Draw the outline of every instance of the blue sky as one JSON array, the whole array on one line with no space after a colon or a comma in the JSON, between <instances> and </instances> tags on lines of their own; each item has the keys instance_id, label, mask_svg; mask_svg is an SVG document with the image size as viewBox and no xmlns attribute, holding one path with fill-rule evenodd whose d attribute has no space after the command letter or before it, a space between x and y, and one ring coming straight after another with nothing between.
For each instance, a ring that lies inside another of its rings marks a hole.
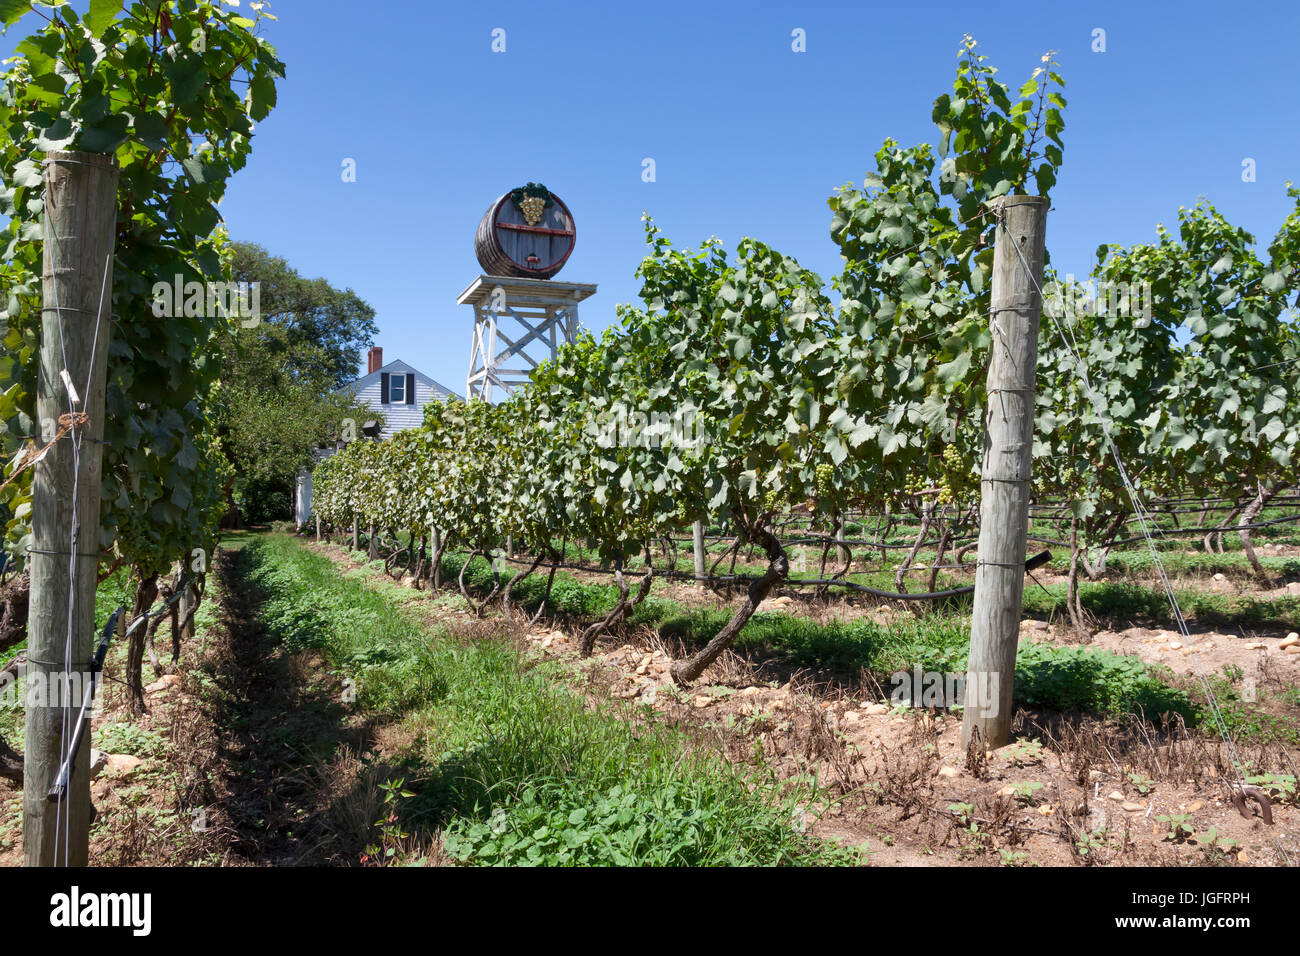
<instances>
[{"instance_id":1,"label":"blue sky","mask_svg":"<svg viewBox=\"0 0 1300 956\"><path fill-rule=\"evenodd\" d=\"M1065 158L1048 225L1048 246L1059 269L1086 275L1098 244L1149 241L1158 222L1175 223L1178 209L1204 195L1266 245L1289 208L1283 183L1300 179L1300 117L1295 70L1300 33L1300 4L1289 2L962 3L620 2L443 3L402 0L367 6L330 0L272 0L278 20L266 32L288 65L276 110L258 129L250 164L234 179L222 209L234 237L259 242L309 275L352 288L375 307L386 359L401 358L458 392L463 391L470 350L471 312L454 301L480 270L473 253L474 227L494 197L528 180L542 181L566 201L578 222L577 248L558 278L601 286L581 308L583 325L600 330L615 320L615 304L636 299L635 269L644 251L640 212L649 211L676 245L693 245L715 233L730 247L749 234L790 254L829 281L841 262L828 234L827 198L840 183L862 180L882 139L936 142L930 104L951 86L962 33L972 32L1013 91L1030 74L1043 50L1056 49L1067 84ZM506 53L491 52L492 30L506 30ZM806 53L791 51L793 29L806 30ZM657 181L642 182L642 159L655 159ZM357 182L342 182L343 159L356 160ZM1255 159L1257 181L1242 182L1242 160ZM1094 28L1105 29L1106 52L1091 52Z\"/></svg>"}]
</instances>

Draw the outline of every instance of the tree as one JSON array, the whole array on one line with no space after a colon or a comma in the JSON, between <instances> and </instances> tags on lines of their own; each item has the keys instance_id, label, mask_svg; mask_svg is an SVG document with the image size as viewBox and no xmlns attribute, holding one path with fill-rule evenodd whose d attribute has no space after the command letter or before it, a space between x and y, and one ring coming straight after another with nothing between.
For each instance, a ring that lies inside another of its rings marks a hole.
<instances>
[{"instance_id":1,"label":"tree","mask_svg":"<svg viewBox=\"0 0 1300 956\"><path fill-rule=\"evenodd\" d=\"M262 513L285 513L291 501L284 493L300 470L312 466L315 450L340 438L359 436L363 421L381 417L338 388L355 378L361 351L377 334L373 308L351 290L336 290L326 279L305 279L285 261L253 243L233 242L229 258L232 278L241 283L257 283L259 311L255 324L251 318L229 324L221 335L222 373L213 408L213 425L231 472L224 489L227 524L240 523L241 504ZM280 493L279 504L255 500L269 491Z\"/></svg>"}]
</instances>

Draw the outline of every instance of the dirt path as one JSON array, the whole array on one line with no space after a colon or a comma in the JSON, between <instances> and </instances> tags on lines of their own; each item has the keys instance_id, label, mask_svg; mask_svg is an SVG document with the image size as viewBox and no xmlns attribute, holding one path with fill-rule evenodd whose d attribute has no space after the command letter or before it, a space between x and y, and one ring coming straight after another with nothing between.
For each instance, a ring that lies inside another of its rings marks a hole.
<instances>
[{"instance_id":1,"label":"dirt path","mask_svg":"<svg viewBox=\"0 0 1300 956\"><path fill-rule=\"evenodd\" d=\"M358 763L356 756L373 746L374 728L346 708L343 688L316 653L288 653L258 616L265 597L248 582L251 561L243 551L223 551L217 562L222 584L218 636L205 664L215 683L204 708L217 740L212 802L207 810L207 825L220 832L231 861L261 865L303 865L358 862L366 829L347 826L347 811L337 804L347 798Z\"/></svg>"}]
</instances>

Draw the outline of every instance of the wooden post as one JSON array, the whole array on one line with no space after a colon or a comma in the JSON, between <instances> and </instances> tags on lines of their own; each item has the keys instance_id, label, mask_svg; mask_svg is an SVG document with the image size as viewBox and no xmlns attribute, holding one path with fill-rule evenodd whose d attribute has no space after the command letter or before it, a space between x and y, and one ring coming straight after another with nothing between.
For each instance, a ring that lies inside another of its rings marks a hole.
<instances>
[{"instance_id":1,"label":"wooden post","mask_svg":"<svg viewBox=\"0 0 1300 956\"><path fill-rule=\"evenodd\" d=\"M836 519L835 532L835 539L838 543L837 548L840 560L847 563L851 557L851 553L845 543L846 535L845 530L846 520L843 516Z\"/></svg>"},{"instance_id":2,"label":"wooden post","mask_svg":"<svg viewBox=\"0 0 1300 956\"><path fill-rule=\"evenodd\" d=\"M377 548L375 538L375 526L372 521L368 527L368 560L375 560L377 557Z\"/></svg>"},{"instance_id":3,"label":"wooden post","mask_svg":"<svg viewBox=\"0 0 1300 956\"><path fill-rule=\"evenodd\" d=\"M963 727L963 746L978 732L983 748L992 749L1005 745L1009 737L1015 663L1021 617L1033 443L1037 347L1046 218L1048 199L1013 195L997 201L990 316L992 340L987 378L986 427L982 467L980 529Z\"/></svg>"},{"instance_id":4,"label":"wooden post","mask_svg":"<svg viewBox=\"0 0 1300 956\"><path fill-rule=\"evenodd\" d=\"M182 594L177 603L179 619L181 623L181 636L183 640L195 637L195 623L189 616L191 610L194 606L195 586L192 579L186 583ZM182 567L182 578L186 575L186 570Z\"/></svg>"},{"instance_id":5,"label":"wooden post","mask_svg":"<svg viewBox=\"0 0 1300 956\"><path fill-rule=\"evenodd\" d=\"M84 730L72 762L67 791L56 801L49 796L79 715L92 652L100 525L99 514L106 365L111 330L112 276L118 170L111 155L50 151L44 172L45 213L42 276L43 309L36 411L42 439L52 438L71 409L88 417L50 447L33 470L31 577L23 802L24 864L30 866L87 865L90 812L90 732Z\"/></svg>"},{"instance_id":6,"label":"wooden post","mask_svg":"<svg viewBox=\"0 0 1300 956\"><path fill-rule=\"evenodd\" d=\"M703 585L706 573L704 534L703 520L696 520L693 525L693 539L694 575L697 583Z\"/></svg>"},{"instance_id":7,"label":"wooden post","mask_svg":"<svg viewBox=\"0 0 1300 956\"><path fill-rule=\"evenodd\" d=\"M442 546L440 530L436 525L432 525L430 538L431 552L431 581L435 590L441 588L441 560L440 551Z\"/></svg>"},{"instance_id":8,"label":"wooden post","mask_svg":"<svg viewBox=\"0 0 1300 956\"><path fill-rule=\"evenodd\" d=\"M184 584L181 594L176 603L176 621L179 627L180 637L184 639L193 637L193 625L186 626L186 620L189 610L193 605L193 593L185 558L181 558L174 563L172 571L176 581Z\"/></svg>"},{"instance_id":9,"label":"wooden post","mask_svg":"<svg viewBox=\"0 0 1300 956\"><path fill-rule=\"evenodd\" d=\"M354 553L359 550L359 527L357 518L354 516L352 520L351 537L351 549Z\"/></svg>"},{"instance_id":10,"label":"wooden post","mask_svg":"<svg viewBox=\"0 0 1300 956\"><path fill-rule=\"evenodd\" d=\"M317 544L321 541L321 520L319 514L315 516L315 540Z\"/></svg>"}]
</instances>

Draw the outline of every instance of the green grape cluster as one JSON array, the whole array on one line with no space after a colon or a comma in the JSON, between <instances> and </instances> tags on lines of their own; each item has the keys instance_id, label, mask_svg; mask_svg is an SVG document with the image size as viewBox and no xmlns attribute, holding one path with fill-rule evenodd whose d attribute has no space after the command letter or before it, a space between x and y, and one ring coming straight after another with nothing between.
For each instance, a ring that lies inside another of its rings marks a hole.
<instances>
[{"instance_id":1,"label":"green grape cluster","mask_svg":"<svg viewBox=\"0 0 1300 956\"><path fill-rule=\"evenodd\" d=\"M949 444L944 447L941 455L942 469L940 477L937 483L938 490L937 503L941 505L952 504L965 489L961 480L966 474L965 467L960 453L955 444Z\"/></svg>"},{"instance_id":2,"label":"green grape cluster","mask_svg":"<svg viewBox=\"0 0 1300 956\"><path fill-rule=\"evenodd\" d=\"M833 480L835 471L833 465L829 463L824 463L816 466L816 483L817 495L822 498L829 497L833 487Z\"/></svg>"}]
</instances>

